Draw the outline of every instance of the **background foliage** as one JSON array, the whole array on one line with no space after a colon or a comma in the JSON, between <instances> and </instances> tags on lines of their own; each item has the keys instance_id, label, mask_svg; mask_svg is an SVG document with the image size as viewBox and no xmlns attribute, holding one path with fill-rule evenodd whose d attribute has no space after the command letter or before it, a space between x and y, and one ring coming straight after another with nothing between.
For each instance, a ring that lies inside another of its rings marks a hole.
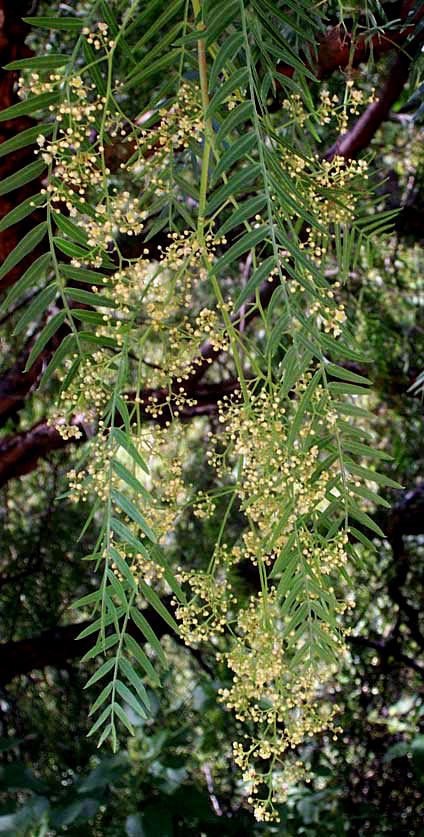
<instances>
[{"instance_id":1,"label":"background foliage","mask_svg":"<svg viewBox=\"0 0 424 837\"><path fill-rule=\"evenodd\" d=\"M422 625L422 323L422 3L187 2L36 4L3 1L0 164L2 328L0 479L2 486L0 705L2 716L0 833L11 834L187 835L240 834L421 834L424 767ZM249 764L235 764L232 746L246 735L257 749ZM257 774L266 775L251 812Z\"/></svg>"}]
</instances>

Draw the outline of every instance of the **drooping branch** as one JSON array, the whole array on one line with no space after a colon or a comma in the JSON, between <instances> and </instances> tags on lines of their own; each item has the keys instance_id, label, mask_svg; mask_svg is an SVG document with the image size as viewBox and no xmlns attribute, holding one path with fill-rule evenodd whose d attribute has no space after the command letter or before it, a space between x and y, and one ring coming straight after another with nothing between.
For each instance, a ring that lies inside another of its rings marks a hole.
<instances>
[{"instance_id":1,"label":"drooping branch","mask_svg":"<svg viewBox=\"0 0 424 837\"><path fill-rule=\"evenodd\" d=\"M384 120L406 81L409 67L409 58L401 52L378 101L371 105L350 131L343 135L327 153L328 159L337 154L347 157L353 156L366 145ZM0 382L0 426L23 407L26 398L39 379L43 367L56 348L55 341L51 341L46 347L38 363L27 372L23 372L31 347L30 340L13 367L5 374ZM346 62L350 47L346 34L341 41L340 26L329 29L319 48L318 55L318 64L323 74L328 74ZM6 12L3 27L5 33L13 33L14 41L5 37L6 60L22 55L26 47L22 44L27 30L24 24L17 28L17 36L15 22L16 4L1 0ZM378 35L378 44L374 44L374 51L393 48L397 37L405 39L424 12L424 6L415 13L414 24L396 33L390 33L390 38ZM210 345L201 352L201 361L190 377L190 388L202 378L210 364L220 354ZM5 257L27 230L22 221L7 231ZM14 95L14 73L4 73L3 80L7 94L3 106L10 104ZM278 280L273 283L266 283L261 291L261 306L266 308ZM25 260L4 277L6 284L12 284L21 274L27 265ZM365 39L357 43L354 59L357 63L367 57ZM400 11L400 20L405 20L411 4L404 1ZM258 313L254 305L244 319L244 326ZM18 120L12 120L10 124L13 133L28 127L18 125ZM34 215L24 221L31 226L38 220ZM18 155L13 157L18 169L23 164ZM28 183L28 188L35 190L39 187L39 182ZM33 147L23 150L33 158ZM13 192L14 201L24 199ZM33 252L28 258L34 258L38 254ZM0 236L0 258L2 253Z\"/></svg>"},{"instance_id":2,"label":"drooping branch","mask_svg":"<svg viewBox=\"0 0 424 837\"><path fill-rule=\"evenodd\" d=\"M73 658L81 658L93 644L92 635L76 643L75 639L91 622L84 622L55 628L25 640L0 644L0 686L8 683L16 676L49 666L60 667ZM405 492L399 503L390 510L380 522L390 538L395 531L397 539L405 534L424 534L424 483L410 492ZM352 647L367 647L376 651L382 660L382 665L390 665L390 660L414 670L420 677L424 677L424 666L402 651L402 636L395 633L387 638L355 636L348 637L348 641ZM159 638L168 632L168 628L156 611L149 607L144 613L154 631ZM398 587L404 583L404 575L408 569L397 553L394 560L399 562L399 574L394 582ZM407 602L415 620L419 620L419 613ZM394 601L398 604L397 592L390 587L390 593ZM417 641L416 631L411 630L411 637ZM405 614L408 627L410 614L408 609ZM131 624L127 627L130 632L137 631ZM422 639L422 635L418 632L418 640ZM164 599L165 606L170 603ZM402 611L402 601L399 605ZM141 638L138 632L136 638Z\"/></svg>"},{"instance_id":3,"label":"drooping branch","mask_svg":"<svg viewBox=\"0 0 424 837\"><path fill-rule=\"evenodd\" d=\"M329 159L336 154L347 157L353 156L367 145L388 114L393 103L398 97L407 79L411 59L404 53L399 53L377 103L371 105L347 133L341 136L325 156ZM0 449L0 485L15 476L30 472L34 468L41 457L54 450L63 448L67 444L53 427L48 427L46 423L41 423L29 431L4 440ZM28 394L37 383L43 367L55 349L54 341L47 345L38 362L27 373L23 371L30 349L30 341L15 364L0 382L0 424L13 415L22 407ZM226 385L218 385L202 387L198 385L212 363L216 360L220 353L208 340L200 352L198 364L184 381L184 389L189 399L197 401L196 406L186 406L180 412L180 418L188 419L196 415L210 415L216 412L217 401L224 394ZM165 402L168 392L152 389L140 393L140 405L143 413L151 398L156 397L159 403ZM266 308L279 281L278 276L271 282L265 282L260 291L261 308ZM244 328L259 312L253 299L247 303L243 321ZM156 420L163 422L170 418L166 409ZM410 4L404 3L402 7L402 19L406 18ZM416 16L424 14L424 9L417 11ZM330 68L328 56L324 67ZM401 35L406 38L406 28ZM389 41L392 49L394 38Z\"/></svg>"}]
</instances>

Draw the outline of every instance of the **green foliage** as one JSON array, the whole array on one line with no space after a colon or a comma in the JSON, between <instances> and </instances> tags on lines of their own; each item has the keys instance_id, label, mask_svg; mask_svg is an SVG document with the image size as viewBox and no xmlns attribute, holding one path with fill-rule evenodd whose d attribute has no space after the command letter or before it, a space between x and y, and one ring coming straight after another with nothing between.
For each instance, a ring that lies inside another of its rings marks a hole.
<instances>
[{"instance_id":1,"label":"green foliage","mask_svg":"<svg viewBox=\"0 0 424 837\"><path fill-rule=\"evenodd\" d=\"M376 250L391 234L399 211L382 207L370 178L373 160L323 156L321 143L344 131L375 96L368 80L341 79L331 96L311 61L334 13L369 40L376 31L374 3L365 13L346 4L234 0L230 2L147 2L140 11L136 2L83 4L74 16L26 18L27 24L51 31L49 54L13 62L5 69L21 71L20 102L0 111L2 122L33 113L45 121L4 144L8 155L37 141L37 159L0 181L1 196L46 175L47 187L6 214L0 232L40 208L45 218L22 238L0 267L2 277L41 245L46 248L8 292L3 309L20 308L10 339L35 333L23 372L28 372L50 345L54 347L41 379L39 398L55 399L48 416L65 442L82 440L82 425L89 440L69 474L65 504L90 505L80 537L89 542L82 567L91 581L74 586L74 618L93 619L78 637L92 643L82 657L91 703L87 736L116 753L124 736L155 751L145 769L142 813L127 809L126 834L173 834L184 798L186 834L222 832L222 813L212 812L199 778L213 748L203 742L196 771L189 776L188 753L195 744L191 730L170 755L160 737L158 700L177 714L167 696L184 644L219 674L211 694L205 694L209 724L230 725L231 739L217 738L216 780L227 790L220 771L229 764L229 743L238 770L234 794L252 805L260 833L342 833L337 786L309 790L300 783L326 767L320 758L308 756L309 741L324 737L328 754L344 728L330 684L350 668L346 636L357 575L385 534L375 509L391 506L378 490L402 488L391 470L390 443L378 444L373 415L375 397L372 348L364 337L364 321L348 291L355 270L366 277ZM33 792L28 802L4 818L4 829L26 834L30 826L74 829L96 820L101 830L106 789L120 784L137 754L101 758L85 779L74 775L66 792L56 784L44 787L25 771L4 775L5 788ZM205 419L194 383L202 378L211 391L219 385L224 393ZM227 832L237 834L253 823L244 810ZM421 770L421 739L413 728L413 764ZM226 355L223 370L213 366L215 357Z\"/></svg>"}]
</instances>

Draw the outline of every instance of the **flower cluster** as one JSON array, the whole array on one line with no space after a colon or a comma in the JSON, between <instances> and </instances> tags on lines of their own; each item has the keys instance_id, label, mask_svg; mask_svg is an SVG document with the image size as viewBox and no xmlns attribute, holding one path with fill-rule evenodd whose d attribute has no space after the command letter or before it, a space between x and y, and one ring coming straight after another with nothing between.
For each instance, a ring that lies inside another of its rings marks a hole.
<instances>
[{"instance_id":1,"label":"flower cluster","mask_svg":"<svg viewBox=\"0 0 424 837\"><path fill-rule=\"evenodd\" d=\"M145 178L145 185L152 189L156 195L160 196L168 191L168 168L173 155L177 152L187 150L190 142L198 143L202 141L203 135L203 117L199 86L183 83L179 90L178 97L174 103L159 110L159 123L147 128L141 127L134 137L138 150L135 159L131 160L129 164L122 163L121 168L127 168L135 177Z\"/></svg>"},{"instance_id":2,"label":"flower cluster","mask_svg":"<svg viewBox=\"0 0 424 837\"><path fill-rule=\"evenodd\" d=\"M285 801L288 788L293 779L307 778L307 771L302 762L287 755L307 737L334 728L333 719L338 710L338 706L317 702L317 689L331 674L331 668L310 660L305 663L293 663L281 619L276 592L271 589L266 596L252 597L248 606L239 612L236 629L237 635L232 648L225 656L226 663L233 673L233 683L231 688L220 689L220 699L228 708L233 710L238 720L249 723L256 732L245 736L247 746L238 741L233 744L234 759L242 771L244 781L249 785L250 793L249 801L253 804L256 818L260 821L279 820L274 805ZM262 786L268 786L268 794L264 800Z\"/></svg>"},{"instance_id":3,"label":"flower cluster","mask_svg":"<svg viewBox=\"0 0 424 837\"><path fill-rule=\"evenodd\" d=\"M319 457L317 418L313 413L306 416L295 443L290 447L288 443L291 416L282 405L280 397L264 389L256 396L252 396L248 404L240 401L231 402L227 397L220 404L219 420L225 427L225 435L235 454L243 457L243 477L236 491L251 525L243 536L242 554L256 565L259 560L271 565L287 541L300 515L313 520L326 496L327 485L330 475L328 471L318 469ZM226 458L212 448L207 453L209 461L221 477L225 477L229 464ZM323 399L323 389L317 388L314 402L318 405ZM298 384L298 391L305 385L305 381ZM236 554L239 559L240 546L236 546Z\"/></svg>"},{"instance_id":4,"label":"flower cluster","mask_svg":"<svg viewBox=\"0 0 424 837\"><path fill-rule=\"evenodd\" d=\"M97 24L93 24L93 28L84 27L81 34L86 35L87 43L93 46L96 51L103 49L112 49L115 44L113 40L109 38L109 34L108 32L109 28L107 23L103 21L99 21Z\"/></svg>"},{"instance_id":5,"label":"flower cluster","mask_svg":"<svg viewBox=\"0 0 424 837\"><path fill-rule=\"evenodd\" d=\"M178 604L176 608L176 617L179 621L180 635L187 645L191 645L207 641L224 633L229 620L228 612L231 605L237 602L228 579L223 575L214 575L199 571L186 572L180 571L178 577L180 585L188 585L192 597L186 605Z\"/></svg>"},{"instance_id":6,"label":"flower cluster","mask_svg":"<svg viewBox=\"0 0 424 837\"><path fill-rule=\"evenodd\" d=\"M328 124L335 119L337 126L339 132L343 132L347 129L350 116L356 116L362 107L375 101L375 88L372 88L369 94L355 87L353 79L347 79L346 84L345 95L342 105L339 105L339 97L335 94L331 96L327 87L322 87L320 91L320 105L318 111L320 123Z\"/></svg>"},{"instance_id":7,"label":"flower cluster","mask_svg":"<svg viewBox=\"0 0 424 837\"><path fill-rule=\"evenodd\" d=\"M296 126L303 128L309 119L314 119L318 125L327 125L334 121L339 132L345 131L348 125L349 118L358 114L360 108L375 101L375 88L371 88L370 95L355 87L353 79L348 79L346 83L345 96L341 103L338 94L331 95L327 87L322 86L319 92L320 100L314 115L307 109L300 94L295 93L283 101L282 106Z\"/></svg>"}]
</instances>

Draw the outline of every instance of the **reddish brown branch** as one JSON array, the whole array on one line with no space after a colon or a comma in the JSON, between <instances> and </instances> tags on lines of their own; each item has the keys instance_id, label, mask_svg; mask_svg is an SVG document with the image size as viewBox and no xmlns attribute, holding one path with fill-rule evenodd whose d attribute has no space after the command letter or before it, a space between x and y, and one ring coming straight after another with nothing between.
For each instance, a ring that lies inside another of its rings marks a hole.
<instances>
[{"instance_id":1,"label":"reddish brown branch","mask_svg":"<svg viewBox=\"0 0 424 837\"><path fill-rule=\"evenodd\" d=\"M72 419L72 424L80 429L82 434L80 438L63 439L55 427L49 425L44 421L37 424L27 431L5 437L0 440L0 487L11 479L24 475L35 469L40 458L45 458L56 450L61 450L72 444L86 442L87 434L83 416L79 416ZM195 391L189 393L189 399L195 398L196 404L187 404L180 408L178 415L180 420L185 421L204 415L211 416L216 414L218 401L226 394L231 394L239 388L239 380L232 380L221 383L199 386ZM167 389L150 389L141 395L141 412L145 420L154 421L161 425L172 418L172 413L166 403ZM159 404L166 405L159 415L154 416L145 409L152 397L156 397Z\"/></svg>"},{"instance_id":2,"label":"reddish brown branch","mask_svg":"<svg viewBox=\"0 0 424 837\"><path fill-rule=\"evenodd\" d=\"M397 57L394 63L379 97L377 101L371 104L348 131L340 136L336 142L326 153L325 158L330 161L336 154L348 159L354 157L368 146L371 140L388 115L391 108L399 97L408 79L410 67L410 59L402 52Z\"/></svg>"},{"instance_id":3,"label":"reddish brown branch","mask_svg":"<svg viewBox=\"0 0 424 837\"><path fill-rule=\"evenodd\" d=\"M69 330L68 326L64 324L48 342L36 361L27 372L23 371L39 332L35 333L27 342L14 364L4 375L0 380L0 428L4 425L9 418L15 418L17 413L24 405L26 397L38 383L44 368L47 364Z\"/></svg>"},{"instance_id":4,"label":"reddish brown branch","mask_svg":"<svg viewBox=\"0 0 424 837\"><path fill-rule=\"evenodd\" d=\"M72 440L64 440L55 428L44 422L40 422L27 431L3 438L0 442L0 485L4 485L9 479L23 475L32 471L37 465L40 458L45 457L50 453L68 446ZM85 441L86 437L83 425L77 420L74 421L82 433L81 440Z\"/></svg>"},{"instance_id":5,"label":"reddish brown branch","mask_svg":"<svg viewBox=\"0 0 424 837\"><path fill-rule=\"evenodd\" d=\"M81 623L59 626L27 639L18 641L11 641L0 645L0 686L4 686L17 676L50 666L58 668L65 666L68 660L84 656L96 642L96 633L75 642L78 635L91 624L90 620ZM166 633L170 632L167 625L152 607L143 612L151 627L159 639ZM143 640L136 626L130 622L126 631L138 641ZM165 599L164 604L169 607L169 599Z\"/></svg>"},{"instance_id":6,"label":"reddish brown branch","mask_svg":"<svg viewBox=\"0 0 424 837\"><path fill-rule=\"evenodd\" d=\"M417 25L424 15L424 4L420 4L413 17L413 21L405 25L409 13L413 5L413 0L405 0L401 6L399 14L400 23L397 29L382 31L370 37L364 34L353 42L352 35L340 24L329 27L320 39L316 55L311 58L309 66L319 80L329 77L335 71L350 67L354 68L369 60L372 55L375 60L397 48L402 48L409 37L414 34ZM294 71L292 66L280 62L277 66L277 70L284 75L292 76ZM389 18L397 15L393 6L387 6L387 14Z\"/></svg>"}]
</instances>

